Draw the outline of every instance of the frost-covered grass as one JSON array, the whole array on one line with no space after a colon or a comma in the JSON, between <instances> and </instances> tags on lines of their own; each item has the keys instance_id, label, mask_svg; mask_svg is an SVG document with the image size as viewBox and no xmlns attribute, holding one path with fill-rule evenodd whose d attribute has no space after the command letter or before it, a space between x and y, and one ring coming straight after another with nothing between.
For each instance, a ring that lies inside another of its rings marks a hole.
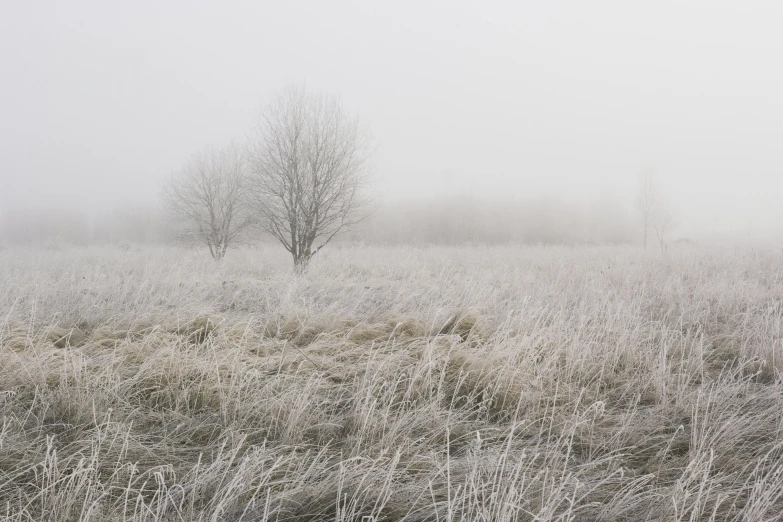
<instances>
[{"instance_id":1,"label":"frost-covered grass","mask_svg":"<svg viewBox=\"0 0 783 522\"><path fill-rule=\"evenodd\" d=\"M348 247L325 250L305 276L295 276L278 249L234 251L219 265L198 252L170 249L4 250L0 260L0 519L13 521L368 520L498 521L527 520L779 520L783 507L783 264L780 252L695 251L661 254L626 248L553 248L524 247L391 249Z\"/></svg>"}]
</instances>

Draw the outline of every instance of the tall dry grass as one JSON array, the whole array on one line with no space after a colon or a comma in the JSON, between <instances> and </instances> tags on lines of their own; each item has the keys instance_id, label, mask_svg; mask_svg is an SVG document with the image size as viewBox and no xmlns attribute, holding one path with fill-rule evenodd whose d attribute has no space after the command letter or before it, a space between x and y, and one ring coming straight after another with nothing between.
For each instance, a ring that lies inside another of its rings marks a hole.
<instances>
[{"instance_id":1,"label":"tall dry grass","mask_svg":"<svg viewBox=\"0 0 783 522\"><path fill-rule=\"evenodd\" d=\"M623 248L543 248L527 247L388 249L359 247L327 250L303 277L292 275L286 257L268 251L234 251L220 264L192 252L170 249L4 250L0 257L0 517L10 521L425 520L444 521L601 520L779 520L783 509L783 385L780 379L783 330L783 258L773 252L697 251L656 255Z\"/></svg>"}]
</instances>

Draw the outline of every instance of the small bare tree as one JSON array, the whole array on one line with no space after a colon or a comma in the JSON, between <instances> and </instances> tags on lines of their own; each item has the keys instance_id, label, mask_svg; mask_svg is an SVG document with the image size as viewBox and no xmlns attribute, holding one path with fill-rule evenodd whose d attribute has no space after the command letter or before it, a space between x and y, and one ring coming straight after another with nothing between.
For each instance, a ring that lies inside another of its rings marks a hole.
<instances>
[{"instance_id":1,"label":"small bare tree","mask_svg":"<svg viewBox=\"0 0 783 522\"><path fill-rule=\"evenodd\" d=\"M248 182L246 154L245 150L234 143L224 148L217 149L208 147L192 155L181 170L171 176L163 188L163 200L168 210L183 222L185 229L184 236L202 242L207 245L213 258L219 260L224 257L227 249L252 222L246 201Z\"/></svg>"},{"instance_id":2,"label":"small bare tree","mask_svg":"<svg viewBox=\"0 0 783 522\"><path fill-rule=\"evenodd\" d=\"M312 257L336 236L369 215L368 202L363 193L368 177L370 141L359 125L358 119L348 116L336 98L310 94L303 89L288 87L261 113L251 143L252 194L262 227L283 245L292 256L297 271L305 270Z\"/></svg>"},{"instance_id":3,"label":"small bare tree","mask_svg":"<svg viewBox=\"0 0 783 522\"><path fill-rule=\"evenodd\" d=\"M671 207L671 206L663 202L659 202L655 207L652 217L653 226L662 251L662 252L666 250L665 237L666 232L669 231L679 223L676 214Z\"/></svg>"},{"instance_id":4,"label":"small bare tree","mask_svg":"<svg viewBox=\"0 0 783 522\"><path fill-rule=\"evenodd\" d=\"M645 249L647 248L649 231L653 224L653 216L656 204L656 200L655 189L653 181L653 174L648 171L639 176L639 191L637 196L636 205L639 212L643 235L643 244Z\"/></svg>"}]
</instances>

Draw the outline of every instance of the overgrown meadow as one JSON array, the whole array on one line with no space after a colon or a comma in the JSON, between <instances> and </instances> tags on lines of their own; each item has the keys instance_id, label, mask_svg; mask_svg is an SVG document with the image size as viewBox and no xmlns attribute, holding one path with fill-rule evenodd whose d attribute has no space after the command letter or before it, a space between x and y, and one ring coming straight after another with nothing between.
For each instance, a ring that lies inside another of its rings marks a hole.
<instances>
[{"instance_id":1,"label":"overgrown meadow","mask_svg":"<svg viewBox=\"0 0 783 522\"><path fill-rule=\"evenodd\" d=\"M218 264L200 251L166 248L5 249L0 256L0 517L9 521L645 521L779 521L783 507L783 256L772 251L690 249L665 253L628 247L463 247L387 248L332 245L316 256L307 274L296 275L278 247L233 250Z\"/></svg>"}]
</instances>

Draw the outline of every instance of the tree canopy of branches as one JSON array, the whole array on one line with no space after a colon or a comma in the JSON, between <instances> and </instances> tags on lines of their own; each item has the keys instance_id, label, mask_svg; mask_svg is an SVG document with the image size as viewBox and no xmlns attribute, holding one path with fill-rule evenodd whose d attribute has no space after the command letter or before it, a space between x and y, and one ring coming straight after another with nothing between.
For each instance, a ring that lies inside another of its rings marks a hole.
<instances>
[{"instance_id":1,"label":"tree canopy of branches","mask_svg":"<svg viewBox=\"0 0 783 522\"><path fill-rule=\"evenodd\" d=\"M185 228L184 236L206 244L214 259L219 260L224 257L228 248L252 222L246 202L248 184L246 152L238 146L233 144L219 149L208 147L192 155L180 171L173 173L163 188L163 200L168 210L181 220Z\"/></svg>"},{"instance_id":2,"label":"tree canopy of branches","mask_svg":"<svg viewBox=\"0 0 783 522\"><path fill-rule=\"evenodd\" d=\"M308 93L304 89L288 88L275 98L260 114L251 142L252 196L263 228L282 244L292 256L296 269L304 270L313 256L339 234L369 216L368 201L363 194L368 177L370 139L361 129L357 118L349 117L336 98Z\"/></svg>"}]
</instances>

